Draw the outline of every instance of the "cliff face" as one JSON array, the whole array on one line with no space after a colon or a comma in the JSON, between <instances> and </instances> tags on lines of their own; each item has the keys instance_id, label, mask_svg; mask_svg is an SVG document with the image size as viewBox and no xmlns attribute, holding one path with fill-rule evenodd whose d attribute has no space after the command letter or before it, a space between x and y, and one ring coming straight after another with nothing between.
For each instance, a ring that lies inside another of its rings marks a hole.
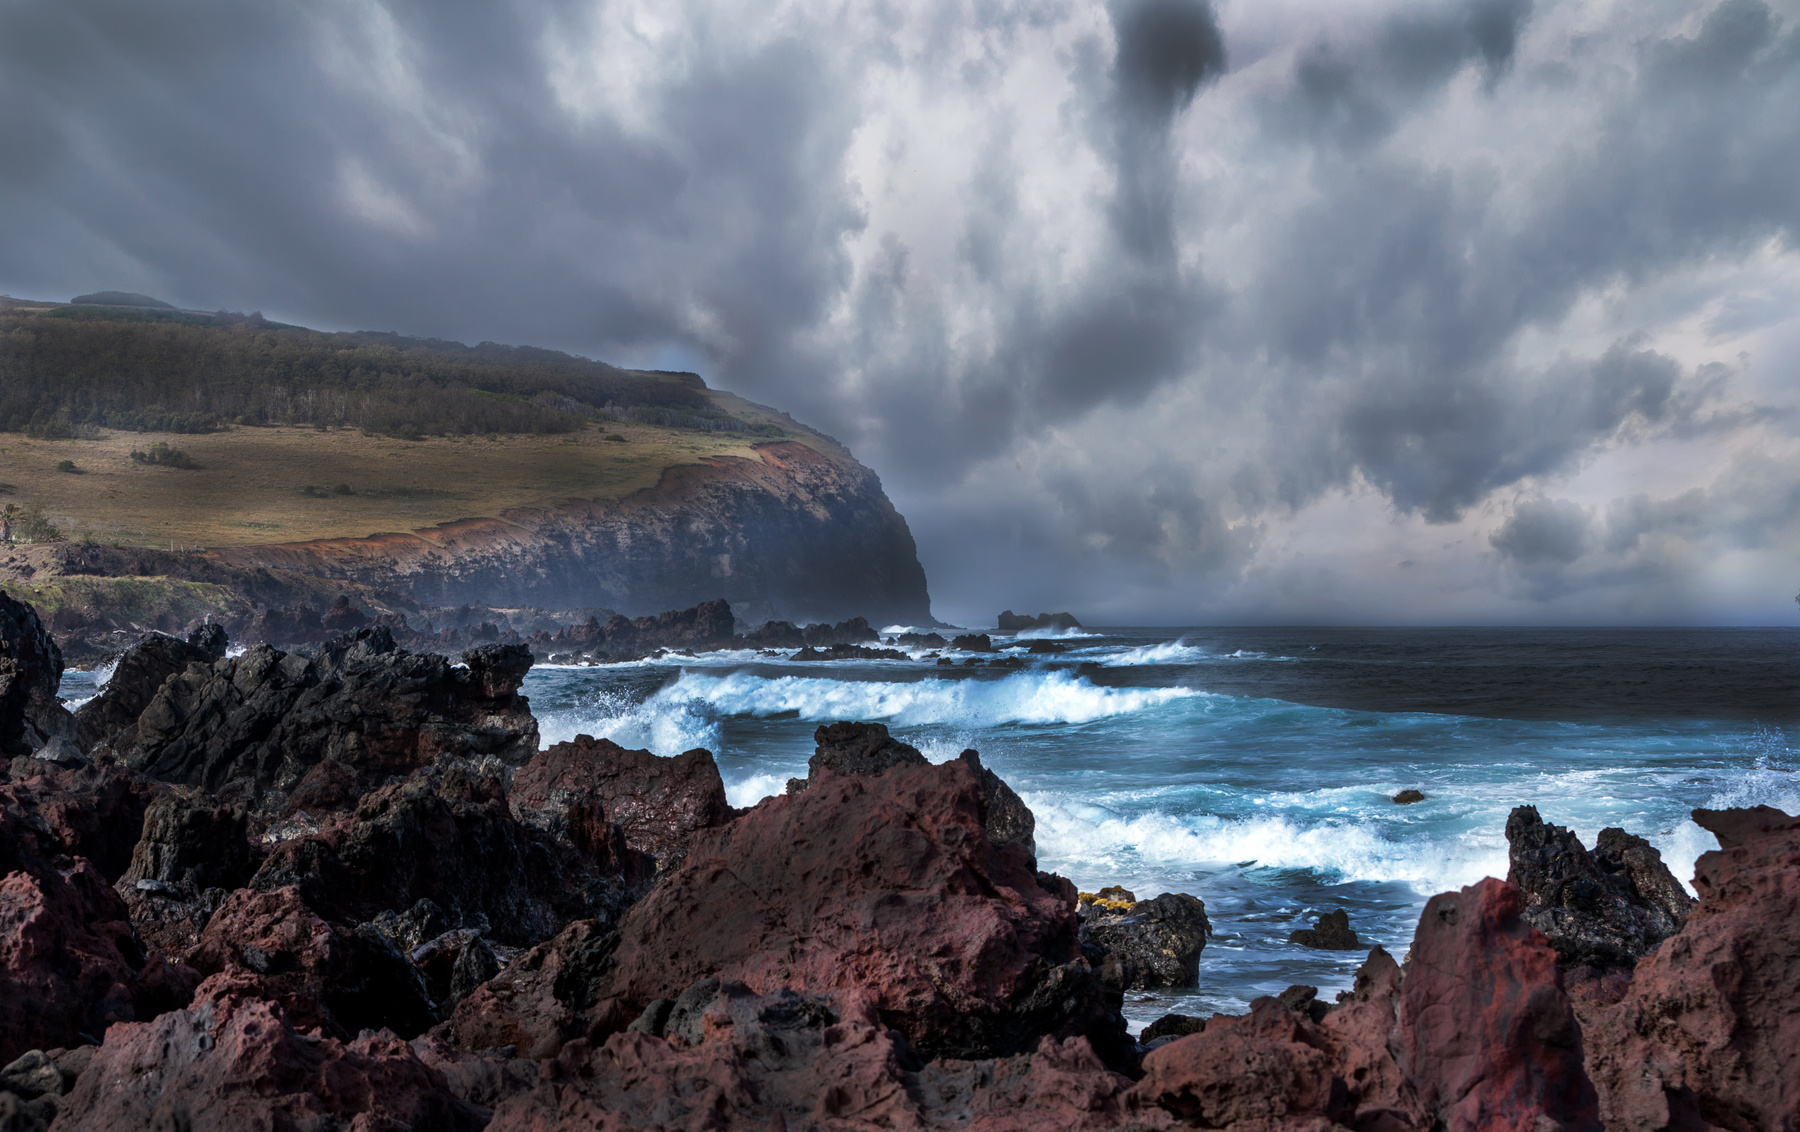
<instances>
[{"instance_id":1,"label":"cliff face","mask_svg":"<svg viewBox=\"0 0 1800 1132\"><path fill-rule=\"evenodd\" d=\"M757 459L721 456L667 468L656 485L616 500L570 499L408 532L213 550L207 556L228 566L270 569L394 590L424 605L602 606L630 614L649 613L723 596L743 620L832 620L863 615L875 623L929 624L931 619L926 579L906 522L887 499L875 474L845 454L830 455L800 442L784 441L755 446Z\"/></svg>"}]
</instances>

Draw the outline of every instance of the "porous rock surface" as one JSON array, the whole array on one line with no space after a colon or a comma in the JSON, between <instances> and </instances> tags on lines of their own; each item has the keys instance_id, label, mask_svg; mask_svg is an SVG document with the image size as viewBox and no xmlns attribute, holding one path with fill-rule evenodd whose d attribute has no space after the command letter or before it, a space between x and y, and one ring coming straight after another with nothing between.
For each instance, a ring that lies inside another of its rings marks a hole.
<instances>
[{"instance_id":1,"label":"porous rock surface","mask_svg":"<svg viewBox=\"0 0 1800 1132\"><path fill-rule=\"evenodd\" d=\"M1800 1127L1800 914L1800 820L1767 806L1744 810L1694 810L1694 820L1717 837L1721 847L1698 858L1694 880L1700 899L1680 931L1637 965L1623 1000L1590 1016L1587 1036L1588 1070L1598 1089L1608 1129L1647 1130L1700 1128L1782 1130Z\"/></svg>"},{"instance_id":2,"label":"porous rock surface","mask_svg":"<svg viewBox=\"0 0 1800 1132\"><path fill-rule=\"evenodd\" d=\"M1545 823L1534 806L1521 806L1512 811L1505 828L1509 846L1509 880L1525 894L1524 918L1550 938L1564 964L1606 969L1630 967L1682 927L1694 901L1662 862L1659 852L1642 839L1615 827L1600 831L1593 851L1588 851L1570 829Z\"/></svg>"},{"instance_id":3,"label":"porous rock surface","mask_svg":"<svg viewBox=\"0 0 1800 1132\"><path fill-rule=\"evenodd\" d=\"M894 764L875 777L818 769L805 792L769 799L729 826L696 834L685 862L625 916L607 992L614 1015L633 1018L656 998L672 998L705 976L740 980L763 994L784 986L802 993L855 992L869 997L882 1020L918 1047L937 1055L988 1056L1028 1050L1040 1037L1086 1035L1109 1056L1126 1044L1115 993L1109 996L1079 952L1073 886L1040 874L1022 846L995 847L986 835L980 778L971 764L958 760L941 766Z\"/></svg>"},{"instance_id":4,"label":"porous rock surface","mask_svg":"<svg viewBox=\"0 0 1800 1132\"><path fill-rule=\"evenodd\" d=\"M615 825L629 850L654 856L659 864L678 860L695 832L723 825L734 817L716 763L708 750L694 749L672 758L661 758L646 750L627 750L610 741L580 734L572 741L554 745L535 755L513 774L509 795L512 812L520 821L583 845L604 845L611 835L605 827Z\"/></svg>"},{"instance_id":5,"label":"porous rock surface","mask_svg":"<svg viewBox=\"0 0 1800 1132\"><path fill-rule=\"evenodd\" d=\"M35 753L53 739L71 735L74 722L56 695L64 668L61 650L32 607L0 591L0 757L8 758Z\"/></svg>"}]
</instances>

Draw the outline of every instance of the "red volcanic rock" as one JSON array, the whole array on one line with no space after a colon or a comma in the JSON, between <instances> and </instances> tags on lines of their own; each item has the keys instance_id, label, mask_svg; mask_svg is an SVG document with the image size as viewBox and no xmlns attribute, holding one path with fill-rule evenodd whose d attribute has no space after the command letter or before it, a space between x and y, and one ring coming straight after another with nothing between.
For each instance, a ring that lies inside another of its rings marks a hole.
<instances>
[{"instance_id":1,"label":"red volcanic rock","mask_svg":"<svg viewBox=\"0 0 1800 1132\"><path fill-rule=\"evenodd\" d=\"M876 778L821 772L802 793L767 800L728 826L696 833L685 862L666 876L623 920L610 991L614 1012L632 1018L655 998L672 998L703 977L740 980L763 994L785 986L801 993L854 992L871 997L882 1021L934 1056L982 1056L1027 1051L1044 1035L1087 1034L1109 1060L1131 1057L1115 993L1106 992L1081 955L1076 936L1075 893L1067 881L1037 874L1023 845L996 849L987 837L980 779L973 765L959 761L939 766L893 766Z\"/></svg>"},{"instance_id":2,"label":"red volcanic rock","mask_svg":"<svg viewBox=\"0 0 1800 1132\"><path fill-rule=\"evenodd\" d=\"M229 972L247 987L252 979L261 996L279 1002L288 1021L301 1029L318 1029L347 1039L366 1029L386 1028L410 1039L438 1021L422 975L392 943L372 927L349 928L325 922L307 908L294 887L264 894L241 888L226 900L212 917L186 961L203 976Z\"/></svg>"},{"instance_id":3,"label":"red volcanic rock","mask_svg":"<svg viewBox=\"0 0 1800 1132\"><path fill-rule=\"evenodd\" d=\"M566 1042L584 1033L589 1025L585 1012L597 1002L610 968L618 936L591 920L572 923L556 937L517 956L498 976L481 985L457 1005L448 1030L462 1048L477 1051L511 1047L520 1055L533 1060L554 1056Z\"/></svg>"},{"instance_id":4,"label":"red volcanic rock","mask_svg":"<svg viewBox=\"0 0 1800 1132\"><path fill-rule=\"evenodd\" d=\"M64 769L38 759L37 775L0 786L0 870L18 867L19 857L9 856L8 844L25 857L47 858L84 856L110 881L124 873L143 828L146 809L158 788L130 774L109 760Z\"/></svg>"},{"instance_id":5,"label":"red volcanic rock","mask_svg":"<svg viewBox=\"0 0 1800 1132\"><path fill-rule=\"evenodd\" d=\"M1583 1068L1582 1037L1559 977L1556 953L1544 936L1520 918L1524 902L1518 888L1490 878L1456 893L1439 894L1428 903L1417 928L1400 1000L1398 1043L1401 1062L1424 1105L1449 1132L1534 1132L1548 1121L1568 1131L1600 1128L1594 1090Z\"/></svg>"},{"instance_id":6,"label":"red volcanic rock","mask_svg":"<svg viewBox=\"0 0 1800 1132\"><path fill-rule=\"evenodd\" d=\"M1800 915L1800 820L1765 806L1748 810L1694 811L1694 820L1717 836L1722 848L1698 858L1694 883L1701 899L1681 930L1637 965L1628 991L1616 1006L1594 1012L1586 1038L1589 1065L1609 1130L1704 1128L1785 1130L1800 1127Z\"/></svg>"},{"instance_id":7,"label":"red volcanic rock","mask_svg":"<svg viewBox=\"0 0 1800 1132\"><path fill-rule=\"evenodd\" d=\"M1244 1018L1214 1017L1202 1032L1182 1037L1149 1053L1144 1060L1144 1077L1132 1090L1133 1099L1145 1110L1161 1109L1196 1127L1329 1127L1351 1111L1344 1082L1333 1073L1333 1055L1324 1037L1303 1015L1291 1012L1273 998L1262 998Z\"/></svg>"},{"instance_id":8,"label":"red volcanic rock","mask_svg":"<svg viewBox=\"0 0 1800 1132\"><path fill-rule=\"evenodd\" d=\"M0 1065L33 1048L72 1047L103 1034L111 1023L149 1017L185 1002L194 984L185 971L167 967L159 956L147 960L134 939L123 903L89 862L78 858L65 872L38 863L0 878Z\"/></svg>"},{"instance_id":9,"label":"red volcanic rock","mask_svg":"<svg viewBox=\"0 0 1800 1132\"><path fill-rule=\"evenodd\" d=\"M654 855L664 868L679 859L696 831L724 825L736 815L727 802L723 783L710 751L694 749L672 758L661 758L646 750L627 750L608 740L582 735L536 754L513 775L509 795L512 812L521 821L569 840L588 853L611 853L609 824L617 826L630 850Z\"/></svg>"},{"instance_id":10,"label":"red volcanic rock","mask_svg":"<svg viewBox=\"0 0 1800 1132\"><path fill-rule=\"evenodd\" d=\"M231 974L206 980L192 1005L149 1022L114 1026L66 1100L56 1126L76 1130L172 1128L196 1132L236 1132L243 1129L330 1128L470 1132L481 1127L485 1114L454 1097L444 1076L420 1059L407 1044L386 1033L370 1033L349 1042L303 1034L290 1025L277 1004L259 997L256 985Z\"/></svg>"},{"instance_id":11,"label":"red volcanic rock","mask_svg":"<svg viewBox=\"0 0 1800 1132\"><path fill-rule=\"evenodd\" d=\"M584 1040L569 1043L554 1060L544 1062L537 1087L498 1105L490 1132L647 1128L678 1130L821 1127L845 1130L950 1127L987 1132L1091 1132L1120 1126L1128 1081L1102 1066L1084 1039L1042 1040L1033 1052L999 1060L934 1062L915 1072L906 1070L907 1053L866 1001L782 992L759 996L741 983L726 981L700 1006L693 1035L670 1040L639 1031L614 1034L598 1046ZM1138 1127L1168 1127L1167 1121L1151 1119Z\"/></svg>"}]
</instances>

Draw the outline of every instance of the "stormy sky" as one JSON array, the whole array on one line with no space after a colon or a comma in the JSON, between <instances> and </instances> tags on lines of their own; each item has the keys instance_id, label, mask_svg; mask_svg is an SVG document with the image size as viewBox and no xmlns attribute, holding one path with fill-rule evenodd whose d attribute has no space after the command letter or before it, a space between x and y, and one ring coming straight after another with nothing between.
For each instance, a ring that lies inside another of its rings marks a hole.
<instances>
[{"instance_id":1,"label":"stormy sky","mask_svg":"<svg viewBox=\"0 0 1800 1132\"><path fill-rule=\"evenodd\" d=\"M454 2L8 0L0 20L0 293L52 299L112 287L317 326L539 344L626 364L688 369L835 435L878 472L917 536L940 617L986 624L1000 608L1070 609L1091 622L1796 623L1800 563L1800 0L1059 0Z\"/></svg>"}]
</instances>

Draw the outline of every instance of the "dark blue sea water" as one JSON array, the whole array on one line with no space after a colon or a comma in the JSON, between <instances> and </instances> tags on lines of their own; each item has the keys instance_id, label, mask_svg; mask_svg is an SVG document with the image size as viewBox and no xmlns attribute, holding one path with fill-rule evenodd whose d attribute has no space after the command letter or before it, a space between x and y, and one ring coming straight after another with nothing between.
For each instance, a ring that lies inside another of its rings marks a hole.
<instances>
[{"instance_id":1,"label":"dark blue sea water","mask_svg":"<svg viewBox=\"0 0 1800 1132\"><path fill-rule=\"evenodd\" d=\"M697 746L714 751L734 805L749 805L805 772L816 725L840 719L880 721L938 762L974 746L1035 811L1041 863L1089 890L1121 883L1143 898L1174 890L1203 898L1218 934L1205 951L1197 991L1131 996L1126 1011L1137 1025L1166 1012L1242 1011L1251 998L1303 982L1330 994L1347 986L1362 953L1313 952L1284 942L1320 912L1343 906L1363 940L1403 954L1426 898L1507 870L1503 825L1510 808L1527 802L1588 840L1609 824L1649 837L1683 879L1713 840L1687 818L1691 808L1765 803L1800 812L1800 630L1106 629L1058 636L1066 654L1030 657L1024 670L944 669L924 660L818 664L733 652L607 666L534 668L526 683L546 744L587 733L669 756ZM92 675L70 673L65 696L91 695ZM1389 798L1407 786L1425 791L1426 802L1400 807ZM995 638L1020 656L1033 635Z\"/></svg>"},{"instance_id":2,"label":"dark blue sea water","mask_svg":"<svg viewBox=\"0 0 1800 1132\"><path fill-rule=\"evenodd\" d=\"M714 751L735 805L749 805L805 772L817 724L841 719L881 721L938 762L974 746L1034 809L1041 863L1090 891L1117 882L1144 898L1168 890L1203 898L1218 934L1205 951L1196 992L1131 995L1126 1011L1138 1025L1166 1012L1242 1011L1251 998L1302 982L1332 993L1347 986L1363 954L1308 951L1285 940L1320 912L1343 906L1363 940L1404 954L1423 903L1433 893L1506 872L1505 815L1525 802L1589 840L1609 824L1649 837L1683 879L1713 840L1687 818L1692 807L1765 803L1800 811L1800 630L1285 629L1108 629L1058 636L1066 654L1031 657L1025 670L944 669L922 660L818 664L733 652L602 667L537 667L526 683L547 744L585 732L667 755L698 746ZM1400 807L1389 798L1407 786L1425 791L1426 802Z\"/></svg>"}]
</instances>

